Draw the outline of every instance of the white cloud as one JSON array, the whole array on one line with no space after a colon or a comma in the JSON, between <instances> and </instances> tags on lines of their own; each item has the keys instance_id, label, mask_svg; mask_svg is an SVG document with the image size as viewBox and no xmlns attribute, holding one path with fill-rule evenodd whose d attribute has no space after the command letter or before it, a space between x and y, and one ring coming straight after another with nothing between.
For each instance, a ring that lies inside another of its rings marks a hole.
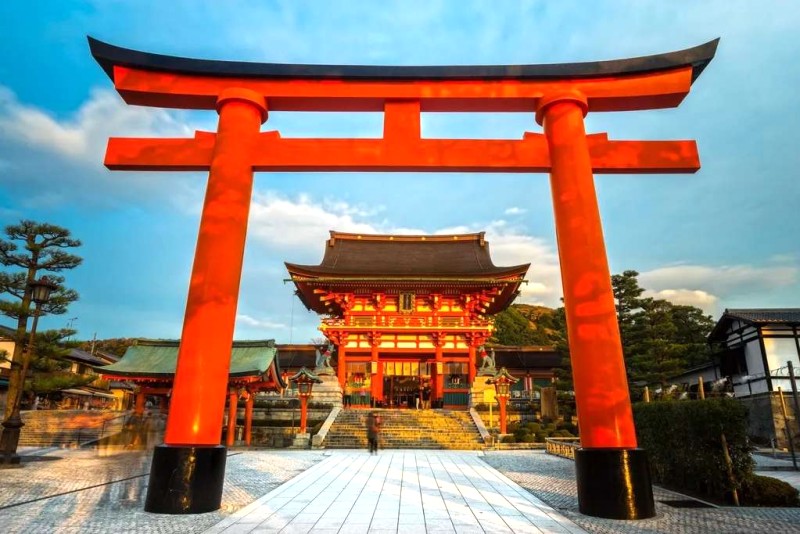
<instances>
[{"instance_id":1,"label":"white cloud","mask_svg":"<svg viewBox=\"0 0 800 534\"><path fill-rule=\"evenodd\" d=\"M712 316L717 314L719 297L702 290L674 289L665 289L658 291L646 290L643 294L644 297L648 297L656 299L664 299L674 304L694 306L702 309L704 313Z\"/></svg>"},{"instance_id":2,"label":"white cloud","mask_svg":"<svg viewBox=\"0 0 800 534\"><path fill-rule=\"evenodd\" d=\"M509 207L511 208L507 208L504 212L505 215L520 215L526 213L527 211L526 209L518 207Z\"/></svg>"},{"instance_id":3,"label":"white cloud","mask_svg":"<svg viewBox=\"0 0 800 534\"><path fill-rule=\"evenodd\" d=\"M266 245L304 250L318 250L329 234L329 230L348 232L380 233L374 224L356 221L356 217L362 217L364 212L343 202L317 202L307 195L301 195L295 201L272 192L263 193L255 192L251 206L249 235Z\"/></svg>"},{"instance_id":4,"label":"white cloud","mask_svg":"<svg viewBox=\"0 0 800 534\"><path fill-rule=\"evenodd\" d=\"M639 277L640 285L654 291L660 291L668 289L677 289L702 290L722 298L735 294L747 294L794 285L798 277L798 266L775 266L759 267L751 265L712 266L702 265L674 265L641 273Z\"/></svg>"},{"instance_id":5,"label":"white cloud","mask_svg":"<svg viewBox=\"0 0 800 534\"><path fill-rule=\"evenodd\" d=\"M246 314L238 314L236 318L237 323L251 327L269 330L280 329L285 329L288 327L284 324L279 322L275 322L263 319L258 319Z\"/></svg>"},{"instance_id":6,"label":"white cloud","mask_svg":"<svg viewBox=\"0 0 800 534\"><path fill-rule=\"evenodd\" d=\"M144 136L181 137L192 136L192 130L177 120L174 113L161 109L127 105L112 90L92 89L89 99L69 118L60 121L41 109L21 103L9 90L0 86L0 133L10 139L26 145L95 165L102 160L108 138L114 135L131 137Z\"/></svg>"},{"instance_id":7,"label":"white cloud","mask_svg":"<svg viewBox=\"0 0 800 534\"><path fill-rule=\"evenodd\" d=\"M193 130L185 122L186 113L153 108L126 105L112 90L98 89L92 90L88 99L71 115L60 118L47 111L21 102L6 88L0 85L0 159L6 163L0 166L0 178L21 206L51 206L76 202L91 204L115 204L127 202L133 198L140 200L162 200L179 205L197 203L204 185L187 172L165 179L163 174L150 172L110 172L104 168L103 163L108 138L113 136L128 137L191 137Z\"/></svg>"}]
</instances>

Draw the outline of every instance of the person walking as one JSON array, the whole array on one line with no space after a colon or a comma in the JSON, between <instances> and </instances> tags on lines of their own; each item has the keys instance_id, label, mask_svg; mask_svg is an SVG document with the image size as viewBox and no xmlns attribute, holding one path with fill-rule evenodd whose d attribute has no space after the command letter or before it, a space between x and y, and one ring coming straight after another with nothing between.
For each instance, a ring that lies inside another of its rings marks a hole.
<instances>
[{"instance_id":1,"label":"person walking","mask_svg":"<svg viewBox=\"0 0 800 534\"><path fill-rule=\"evenodd\" d=\"M377 454L378 450L378 442L381 430L382 421L379 413L373 411L368 414L367 421L367 430L368 446L370 454Z\"/></svg>"},{"instance_id":2,"label":"person walking","mask_svg":"<svg viewBox=\"0 0 800 534\"><path fill-rule=\"evenodd\" d=\"M422 391L423 409L430 409L430 404L431 390L430 386L426 383Z\"/></svg>"},{"instance_id":3,"label":"person walking","mask_svg":"<svg viewBox=\"0 0 800 534\"><path fill-rule=\"evenodd\" d=\"M346 383L343 396L343 408L347 408L351 407L352 401L352 388L350 384Z\"/></svg>"}]
</instances>

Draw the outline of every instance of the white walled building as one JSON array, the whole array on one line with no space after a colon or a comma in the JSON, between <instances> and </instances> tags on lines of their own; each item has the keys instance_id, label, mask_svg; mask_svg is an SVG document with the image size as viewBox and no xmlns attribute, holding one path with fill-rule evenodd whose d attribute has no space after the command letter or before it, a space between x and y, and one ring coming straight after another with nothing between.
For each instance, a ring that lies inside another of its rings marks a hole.
<instances>
[{"instance_id":1,"label":"white walled building","mask_svg":"<svg viewBox=\"0 0 800 534\"><path fill-rule=\"evenodd\" d=\"M789 362L793 366L795 375L800 375L800 308L785 308L781 309L726 309L717 324L709 335L709 342L716 350L714 358L718 364L720 377L729 377L736 397L742 400L750 409L750 434L768 440L775 438L781 447L786 445L786 435L781 400L781 394L791 422L790 427L797 443L798 427L794 420L795 406L789 374Z\"/></svg>"}]
</instances>

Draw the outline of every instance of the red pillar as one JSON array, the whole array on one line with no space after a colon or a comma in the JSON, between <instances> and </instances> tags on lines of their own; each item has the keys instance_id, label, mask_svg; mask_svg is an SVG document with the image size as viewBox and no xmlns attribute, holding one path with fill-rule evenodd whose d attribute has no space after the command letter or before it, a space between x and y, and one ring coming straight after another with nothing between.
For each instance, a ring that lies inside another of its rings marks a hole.
<instances>
[{"instance_id":1,"label":"red pillar","mask_svg":"<svg viewBox=\"0 0 800 534\"><path fill-rule=\"evenodd\" d=\"M476 374L476 348L470 343L469 347L469 351L468 358L469 359L468 366L468 382L470 389L474 382Z\"/></svg>"},{"instance_id":2,"label":"red pillar","mask_svg":"<svg viewBox=\"0 0 800 534\"><path fill-rule=\"evenodd\" d=\"M218 445L227 383L253 179L252 148L267 114L264 96L244 89L227 89L218 98L219 121L189 289L170 411L165 436L165 445Z\"/></svg>"},{"instance_id":3,"label":"red pillar","mask_svg":"<svg viewBox=\"0 0 800 534\"><path fill-rule=\"evenodd\" d=\"M337 376L339 382L342 390L344 390L346 378L346 350L344 346L346 342L344 338L338 348Z\"/></svg>"},{"instance_id":4,"label":"red pillar","mask_svg":"<svg viewBox=\"0 0 800 534\"><path fill-rule=\"evenodd\" d=\"M247 446L251 446L252 430L252 422L254 402L255 394L248 392L245 409L245 434L244 439Z\"/></svg>"},{"instance_id":5,"label":"red pillar","mask_svg":"<svg viewBox=\"0 0 800 534\"><path fill-rule=\"evenodd\" d=\"M537 121L543 123L551 160L551 183L575 392L581 428L581 445L586 448L635 448L637 444L608 265L583 120L588 108L586 98L576 91L543 98L537 112Z\"/></svg>"},{"instance_id":6,"label":"red pillar","mask_svg":"<svg viewBox=\"0 0 800 534\"><path fill-rule=\"evenodd\" d=\"M134 414L140 417L143 416L145 407L146 397L145 392L140 389L136 394L135 401Z\"/></svg>"},{"instance_id":7,"label":"red pillar","mask_svg":"<svg viewBox=\"0 0 800 534\"><path fill-rule=\"evenodd\" d=\"M377 341L373 341L371 349L371 364L376 372L371 374L371 394L373 403L382 399L383 393L383 379L382 366L379 360L379 349Z\"/></svg>"},{"instance_id":8,"label":"red pillar","mask_svg":"<svg viewBox=\"0 0 800 534\"><path fill-rule=\"evenodd\" d=\"M441 345L441 341L437 341L435 352L435 375L433 393L433 398L438 400L443 398L444 378L443 350Z\"/></svg>"},{"instance_id":9,"label":"red pillar","mask_svg":"<svg viewBox=\"0 0 800 534\"><path fill-rule=\"evenodd\" d=\"M231 390L229 394L229 403L226 445L230 447L234 444L235 438L235 430L238 405L238 396L236 390Z\"/></svg>"},{"instance_id":10,"label":"red pillar","mask_svg":"<svg viewBox=\"0 0 800 534\"><path fill-rule=\"evenodd\" d=\"M302 434L306 433L307 417L307 409L308 397L300 395L301 406L300 429L300 433Z\"/></svg>"},{"instance_id":11,"label":"red pillar","mask_svg":"<svg viewBox=\"0 0 800 534\"><path fill-rule=\"evenodd\" d=\"M504 396L498 398L500 414L499 413L500 425L500 434L506 434L507 432L506 411L506 407L508 398Z\"/></svg>"}]
</instances>

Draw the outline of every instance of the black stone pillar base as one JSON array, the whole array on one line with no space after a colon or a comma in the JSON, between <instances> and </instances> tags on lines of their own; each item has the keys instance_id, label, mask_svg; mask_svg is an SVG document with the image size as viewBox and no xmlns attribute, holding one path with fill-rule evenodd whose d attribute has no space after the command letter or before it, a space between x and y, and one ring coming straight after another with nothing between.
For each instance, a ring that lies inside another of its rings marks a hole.
<instances>
[{"instance_id":1,"label":"black stone pillar base","mask_svg":"<svg viewBox=\"0 0 800 534\"><path fill-rule=\"evenodd\" d=\"M180 446L158 445L154 451L145 504L145 511L154 513L171 514L196 514L214 511L220 508L221 503L227 451L225 446Z\"/></svg>"},{"instance_id":2,"label":"black stone pillar base","mask_svg":"<svg viewBox=\"0 0 800 534\"><path fill-rule=\"evenodd\" d=\"M576 474L579 505L579 511L584 514L595 517L626 520L649 518L655 516L655 510L649 466L645 449L591 449L579 448L575 454Z\"/></svg>"}]
</instances>

